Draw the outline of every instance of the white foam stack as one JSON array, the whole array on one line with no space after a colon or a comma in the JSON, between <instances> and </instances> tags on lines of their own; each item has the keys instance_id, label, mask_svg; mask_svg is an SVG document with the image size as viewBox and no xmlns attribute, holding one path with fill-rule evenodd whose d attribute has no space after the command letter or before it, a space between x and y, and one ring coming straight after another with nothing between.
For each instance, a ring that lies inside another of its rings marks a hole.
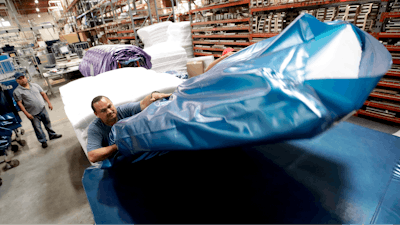
<instances>
[{"instance_id":1,"label":"white foam stack","mask_svg":"<svg viewBox=\"0 0 400 225\"><path fill-rule=\"evenodd\" d=\"M193 58L193 51L190 22L178 22L174 23L170 22L163 22L163 23L152 25L141 29L137 32L145 45L144 47L144 51L151 56L152 70L159 72L173 71L186 72L186 68L187 58ZM157 36L155 38L151 35Z\"/></svg>"},{"instance_id":2,"label":"white foam stack","mask_svg":"<svg viewBox=\"0 0 400 225\"><path fill-rule=\"evenodd\" d=\"M191 29L190 22L188 21L186 22L177 22L170 24L167 31L168 37L168 42L172 42L177 43L177 44L185 49L188 58L193 58L193 49L192 42Z\"/></svg>"},{"instance_id":3,"label":"white foam stack","mask_svg":"<svg viewBox=\"0 0 400 225\"><path fill-rule=\"evenodd\" d=\"M150 55L152 64L152 70L160 73L168 71L186 72L187 53L184 48L180 46L176 43L170 42L163 42L165 43L160 43L144 49L146 53Z\"/></svg>"},{"instance_id":4,"label":"white foam stack","mask_svg":"<svg viewBox=\"0 0 400 225\"><path fill-rule=\"evenodd\" d=\"M165 42L168 40L165 38L169 25L173 23L171 21L167 21L167 22L158 23L153 25L144 27L138 30L138 34L143 43L145 48L150 47L155 44Z\"/></svg>"}]
</instances>

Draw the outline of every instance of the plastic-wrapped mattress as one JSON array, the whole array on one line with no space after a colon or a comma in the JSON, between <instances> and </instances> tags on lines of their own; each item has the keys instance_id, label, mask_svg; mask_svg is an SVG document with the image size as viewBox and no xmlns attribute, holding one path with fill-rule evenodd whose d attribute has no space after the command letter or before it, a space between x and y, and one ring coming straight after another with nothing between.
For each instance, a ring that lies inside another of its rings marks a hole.
<instances>
[{"instance_id":1,"label":"plastic-wrapped mattress","mask_svg":"<svg viewBox=\"0 0 400 225\"><path fill-rule=\"evenodd\" d=\"M126 61L137 58L141 58L143 62L143 66L148 69L152 68L151 60L150 56L144 51L140 48L136 46L130 45L102 45L90 48L85 54L79 66L79 70L83 76L95 76L102 73L112 70L117 69L119 61Z\"/></svg>"},{"instance_id":2,"label":"plastic-wrapped mattress","mask_svg":"<svg viewBox=\"0 0 400 225\"><path fill-rule=\"evenodd\" d=\"M169 100L161 101L152 104L143 112L130 118L119 121L113 128L116 143L120 152L126 156L145 151L213 149L262 142L274 142L287 139L310 138L328 129L334 123L361 106L380 79L391 66L391 54L373 37L350 23L339 21L324 23L309 15L302 14L277 36L254 44L226 59L204 74L188 80L180 85Z\"/></svg>"}]
</instances>

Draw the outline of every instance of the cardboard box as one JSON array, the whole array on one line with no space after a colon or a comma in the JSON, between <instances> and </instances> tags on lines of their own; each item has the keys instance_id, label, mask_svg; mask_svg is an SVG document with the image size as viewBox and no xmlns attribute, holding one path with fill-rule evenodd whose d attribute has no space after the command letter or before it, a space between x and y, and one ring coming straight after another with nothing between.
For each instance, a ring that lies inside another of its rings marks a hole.
<instances>
[{"instance_id":1,"label":"cardboard box","mask_svg":"<svg viewBox=\"0 0 400 225\"><path fill-rule=\"evenodd\" d=\"M187 63L187 70L189 78L197 76L204 73L204 65L203 61L192 61Z\"/></svg>"},{"instance_id":2,"label":"cardboard box","mask_svg":"<svg viewBox=\"0 0 400 225\"><path fill-rule=\"evenodd\" d=\"M61 35L60 38L60 40L65 40L70 44L74 43L79 42L78 35L75 33L71 33L66 35Z\"/></svg>"}]
</instances>

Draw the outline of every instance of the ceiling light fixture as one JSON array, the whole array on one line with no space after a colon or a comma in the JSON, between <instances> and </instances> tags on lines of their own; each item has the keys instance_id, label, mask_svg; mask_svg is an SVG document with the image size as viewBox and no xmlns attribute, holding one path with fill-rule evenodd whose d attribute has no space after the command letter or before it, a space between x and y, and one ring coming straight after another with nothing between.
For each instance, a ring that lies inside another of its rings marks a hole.
<instances>
[{"instance_id":1,"label":"ceiling light fixture","mask_svg":"<svg viewBox=\"0 0 400 225\"><path fill-rule=\"evenodd\" d=\"M35 3L38 4L38 0L35 0Z\"/></svg>"},{"instance_id":2,"label":"ceiling light fixture","mask_svg":"<svg viewBox=\"0 0 400 225\"><path fill-rule=\"evenodd\" d=\"M36 8L36 11L39 12L40 11L39 8Z\"/></svg>"}]
</instances>

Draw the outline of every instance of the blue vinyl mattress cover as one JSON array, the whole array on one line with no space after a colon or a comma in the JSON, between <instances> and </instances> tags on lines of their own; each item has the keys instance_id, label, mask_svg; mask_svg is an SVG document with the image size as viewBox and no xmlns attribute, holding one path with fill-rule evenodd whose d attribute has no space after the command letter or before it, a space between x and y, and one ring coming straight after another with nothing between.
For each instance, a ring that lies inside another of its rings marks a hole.
<instances>
[{"instance_id":1,"label":"blue vinyl mattress cover","mask_svg":"<svg viewBox=\"0 0 400 225\"><path fill-rule=\"evenodd\" d=\"M140 152L175 150L188 150L211 149L263 142L276 142L290 139L309 138L319 134L331 127L333 123L355 110L360 108L380 79L392 65L391 56L387 49L373 37L350 23L341 21L322 23L309 14L302 14L277 36L265 40L252 45L223 60L206 73L188 80L180 85L168 100L158 101L152 104L142 112L134 116L120 121L114 125L111 134L112 144L116 143L121 154L127 156Z\"/></svg>"}]
</instances>

